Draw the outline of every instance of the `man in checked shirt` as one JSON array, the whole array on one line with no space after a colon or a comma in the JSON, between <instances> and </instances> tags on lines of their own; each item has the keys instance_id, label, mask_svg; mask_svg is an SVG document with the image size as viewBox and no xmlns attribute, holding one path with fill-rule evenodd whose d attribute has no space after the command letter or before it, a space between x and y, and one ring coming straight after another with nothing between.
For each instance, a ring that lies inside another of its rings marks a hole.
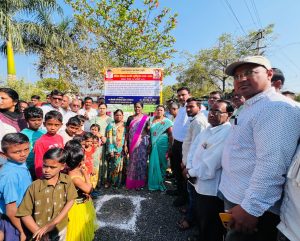
<instances>
[{"instance_id":1,"label":"man in checked shirt","mask_svg":"<svg viewBox=\"0 0 300 241\"><path fill-rule=\"evenodd\" d=\"M222 174L219 188L220 194L224 199L225 208L231 215L230 229L227 234L226 241L275 241L277 237L277 231L276 227L280 220L279 213L283 188L287 171L295 151L300 134L300 109L297 103L277 93L271 85L271 80L273 73L269 60L262 56L250 56L229 65L225 70L226 74L233 76L235 91L245 97L246 101L226 141L222 159Z\"/></svg>"}]
</instances>

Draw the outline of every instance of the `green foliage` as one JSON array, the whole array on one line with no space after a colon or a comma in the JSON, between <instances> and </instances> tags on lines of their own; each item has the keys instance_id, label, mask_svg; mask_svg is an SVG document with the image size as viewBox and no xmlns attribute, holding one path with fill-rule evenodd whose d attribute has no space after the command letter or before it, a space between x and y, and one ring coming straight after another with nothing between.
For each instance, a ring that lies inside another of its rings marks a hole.
<instances>
[{"instance_id":1,"label":"green foliage","mask_svg":"<svg viewBox=\"0 0 300 241\"><path fill-rule=\"evenodd\" d=\"M185 54L186 62L182 66L177 79L180 84L187 86L191 89L192 95L198 97L202 96L213 90L219 90L226 91L226 89L232 89L232 79L224 73L226 66L232 62L246 55L254 55L258 54L255 48L256 41L253 40L257 33L255 32L250 32L246 37L235 38L229 34L224 34L219 37L216 45L210 48L200 50L196 55ZM268 25L264 31L264 45L270 44L270 42L273 25Z\"/></svg>"},{"instance_id":2,"label":"green foliage","mask_svg":"<svg viewBox=\"0 0 300 241\"><path fill-rule=\"evenodd\" d=\"M37 40L45 42L46 40L47 32L42 28L38 28L39 23L39 11L46 11L50 13L55 11L57 12L61 12L60 8L57 4L55 0L32 0L28 1L20 0L5 0L0 2L0 39L4 42L1 47L1 52L6 52L6 41L11 39L13 47L16 52L23 52L29 50L26 39L29 35L34 34L40 38Z\"/></svg>"},{"instance_id":3,"label":"green foliage","mask_svg":"<svg viewBox=\"0 0 300 241\"><path fill-rule=\"evenodd\" d=\"M76 12L75 17L80 24L88 31L93 40L90 46L96 46L106 52L110 61L111 67L148 67L152 66L168 68L165 63L167 59L171 59L175 51L173 47L176 39L171 35L171 31L175 28L177 14L171 14L171 10L167 8L159 10L158 6L159 4L158 0L145 0L139 4L132 0L101 0L97 1L75 0L67 0Z\"/></svg>"},{"instance_id":4,"label":"green foliage","mask_svg":"<svg viewBox=\"0 0 300 241\"><path fill-rule=\"evenodd\" d=\"M45 96L46 94L44 90L39 88L33 83L26 83L23 78L19 80L8 80L5 85L6 86L13 89L18 92L20 99L27 101L30 101L32 95L37 95L41 96L42 99L45 99Z\"/></svg>"},{"instance_id":5,"label":"green foliage","mask_svg":"<svg viewBox=\"0 0 300 241\"><path fill-rule=\"evenodd\" d=\"M74 93L78 93L79 91L78 87L74 85L69 82L62 79L49 78L45 78L36 82L36 87L41 90L48 93L52 90L56 89L61 91L63 92Z\"/></svg>"}]
</instances>

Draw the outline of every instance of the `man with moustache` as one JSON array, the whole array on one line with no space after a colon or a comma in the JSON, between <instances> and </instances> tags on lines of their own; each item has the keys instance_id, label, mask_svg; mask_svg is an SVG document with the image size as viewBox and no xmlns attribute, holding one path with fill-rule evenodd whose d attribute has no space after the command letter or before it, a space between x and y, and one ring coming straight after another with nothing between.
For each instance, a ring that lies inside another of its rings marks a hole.
<instances>
[{"instance_id":1,"label":"man with moustache","mask_svg":"<svg viewBox=\"0 0 300 241\"><path fill-rule=\"evenodd\" d=\"M226 241L275 241L277 237L277 231L276 226L279 222L279 216L280 203L287 170L295 152L300 135L300 110L296 103L277 93L271 85L273 73L269 60L262 56L250 56L231 64L226 68L225 73L234 77L234 88L237 93L245 97L246 101L243 108L239 114L226 141L222 158L222 174L219 188L220 194L224 199L225 208L231 215L230 229L226 236Z\"/></svg>"}]
</instances>

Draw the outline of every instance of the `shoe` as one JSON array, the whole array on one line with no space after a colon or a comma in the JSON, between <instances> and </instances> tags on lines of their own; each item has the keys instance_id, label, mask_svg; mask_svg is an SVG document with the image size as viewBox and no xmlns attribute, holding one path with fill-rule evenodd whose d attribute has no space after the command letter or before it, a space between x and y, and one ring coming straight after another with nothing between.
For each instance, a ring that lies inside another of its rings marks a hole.
<instances>
[{"instance_id":1,"label":"shoe","mask_svg":"<svg viewBox=\"0 0 300 241\"><path fill-rule=\"evenodd\" d=\"M177 190L167 190L166 193L167 195L174 196L178 196L179 195L179 191Z\"/></svg>"},{"instance_id":2,"label":"shoe","mask_svg":"<svg viewBox=\"0 0 300 241\"><path fill-rule=\"evenodd\" d=\"M173 206L177 207L184 206L187 202L187 200L182 197L179 197L173 201Z\"/></svg>"}]
</instances>

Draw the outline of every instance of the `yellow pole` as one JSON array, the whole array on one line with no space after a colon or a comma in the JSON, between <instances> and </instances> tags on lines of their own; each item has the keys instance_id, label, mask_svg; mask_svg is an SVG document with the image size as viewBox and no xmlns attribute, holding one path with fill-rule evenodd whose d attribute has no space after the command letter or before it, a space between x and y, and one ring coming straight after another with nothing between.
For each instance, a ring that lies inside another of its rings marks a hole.
<instances>
[{"instance_id":1,"label":"yellow pole","mask_svg":"<svg viewBox=\"0 0 300 241\"><path fill-rule=\"evenodd\" d=\"M7 69L8 79L15 79L16 77L16 71L15 67L14 56L13 49L11 41L8 40L6 43L7 51Z\"/></svg>"}]
</instances>

